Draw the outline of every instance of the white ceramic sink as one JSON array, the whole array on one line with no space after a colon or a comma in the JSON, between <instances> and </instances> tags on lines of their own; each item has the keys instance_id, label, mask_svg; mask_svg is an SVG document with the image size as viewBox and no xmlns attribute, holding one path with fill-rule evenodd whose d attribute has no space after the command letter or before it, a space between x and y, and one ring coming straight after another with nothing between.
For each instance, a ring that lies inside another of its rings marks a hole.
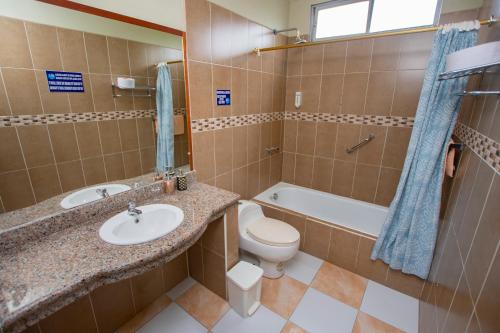
<instances>
[{"instance_id":1,"label":"white ceramic sink","mask_svg":"<svg viewBox=\"0 0 500 333\"><path fill-rule=\"evenodd\" d=\"M137 207L143 213L138 215L138 222L136 222L136 217L129 215L128 211L121 212L106 221L101 227L99 231L100 237L106 242L117 245L127 245L138 244L154 240L163 236L174 230L180 225L184 218L183 211L177 207L165 204L153 204Z\"/></svg>"},{"instance_id":2,"label":"white ceramic sink","mask_svg":"<svg viewBox=\"0 0 500 333\"><path fill-rule=\"evenodd\" d=\"M64 208L68 209L84 204L104 198L100 195L98 190L106 190L109 195L114 195L131 189L131 187L127 185L119 184L104 184L102 185L94 186L82 189L71 194L67 196L61 201L60 205Z\"/></svg>"}]
</instances>

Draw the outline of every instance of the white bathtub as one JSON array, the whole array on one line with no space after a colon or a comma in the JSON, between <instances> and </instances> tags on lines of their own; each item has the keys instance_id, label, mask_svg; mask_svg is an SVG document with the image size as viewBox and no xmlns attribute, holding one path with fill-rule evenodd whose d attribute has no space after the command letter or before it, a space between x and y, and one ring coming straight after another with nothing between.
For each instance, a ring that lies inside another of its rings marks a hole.
<instances>
[{"instance_id":1,"label":"white bathtub","mask_svg":"<svg viewBox=\"0 0 500 333\"><path fill-rule=\"evenodd\" d=\"M376 237L378 236L387 214L388 208L382 206L323 192L290 184L282 182L280 182L255 197L254 199L262 202L289 210L353 230ZM277 194L277 200L273 199L273 194Z\"/></svg>"}]
</instances>

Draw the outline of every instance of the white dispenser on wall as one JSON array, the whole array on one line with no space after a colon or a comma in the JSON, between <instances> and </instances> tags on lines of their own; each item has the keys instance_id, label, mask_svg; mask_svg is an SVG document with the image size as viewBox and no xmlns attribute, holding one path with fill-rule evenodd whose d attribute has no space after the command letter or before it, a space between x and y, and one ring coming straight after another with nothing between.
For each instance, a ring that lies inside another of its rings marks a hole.
<instances>
[{"instance_id":1,"label":"white dispenser on wall","mask_svg":"<svg viewBox=\"0 0 500 333\"><path fill-rule=\"evenodd\" d=\"M294 105L296 109L299 109L301 107L302 103L302 92L295 92L295 100Z\"/></svg>"}]
</instances>

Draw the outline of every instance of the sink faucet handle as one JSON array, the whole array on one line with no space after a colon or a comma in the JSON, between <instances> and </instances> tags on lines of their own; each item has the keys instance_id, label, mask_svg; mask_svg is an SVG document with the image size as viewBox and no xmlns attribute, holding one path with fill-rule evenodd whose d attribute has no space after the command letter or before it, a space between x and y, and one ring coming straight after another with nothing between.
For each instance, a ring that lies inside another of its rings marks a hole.
<instances>
[{"instance_id":1,"label":"sink faucet handle","mask_svg":"<svg viewBox=\"0 0 500 333\"><path fill-rule=\"evenodd\" d=\"M136 207L136 203L132 201L128 203L128 209L130 210L134 210Z\"/></svg>"}]
</instances>

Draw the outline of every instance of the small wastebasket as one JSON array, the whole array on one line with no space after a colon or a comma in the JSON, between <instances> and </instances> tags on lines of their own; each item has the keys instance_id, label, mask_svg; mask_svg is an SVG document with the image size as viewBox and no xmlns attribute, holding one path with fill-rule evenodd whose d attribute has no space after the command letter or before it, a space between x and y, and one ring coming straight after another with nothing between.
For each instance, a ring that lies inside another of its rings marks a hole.
<instances>
[{"instance_id":1,"label":"small wastebasket","mask_svg":"<svg viewBox=\"0 0 500 333\"><path fill-rule=\"evenodd\" d=\"M229 303L234 310L243 317L247 317L252 315L257 310L260 305L261 289L261 282L263 274L263 270L259 267L244 261L239 261L231 270L227 272L228 283Z\"/></svg>"}]
</instances>

